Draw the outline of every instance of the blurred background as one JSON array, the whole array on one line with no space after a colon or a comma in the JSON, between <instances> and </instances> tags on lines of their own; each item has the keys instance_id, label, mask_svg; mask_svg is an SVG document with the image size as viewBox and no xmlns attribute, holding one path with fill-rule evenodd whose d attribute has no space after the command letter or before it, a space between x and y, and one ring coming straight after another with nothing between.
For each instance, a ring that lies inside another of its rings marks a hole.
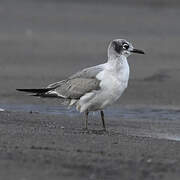
<instances>
[{"instance_id":1,"label":"blurred background","mask_svg":"<svg viewBox=\"0 0 180 180\"><path fill-rule=\"evenodd\" d=\"M126 92L118 102L122 104L143 105L167 105L176 106L180 105L180 98L179 94L180 88L180 83L179 79L180 71L180 52L179 48L180 40L180 1L176 0L149 0L145 1L141 0L133 1L128 0L124 1L113 0L113 1L92 1L52 0L2 0L0 3L0 71L0 104L7 103L42 103L42 100L35 100L31 97L25 96L15 91L16 88L32 88L45 86L51 83L65 78L83 68L105 62L107 59L107 48L108 44L112 39L119 38L123 38L133 43L134 47L142 49L146 52L146 56L138 55L129 56L129 62L131 71L130 76L129 86Z\"/></svg>"}]
</instances>

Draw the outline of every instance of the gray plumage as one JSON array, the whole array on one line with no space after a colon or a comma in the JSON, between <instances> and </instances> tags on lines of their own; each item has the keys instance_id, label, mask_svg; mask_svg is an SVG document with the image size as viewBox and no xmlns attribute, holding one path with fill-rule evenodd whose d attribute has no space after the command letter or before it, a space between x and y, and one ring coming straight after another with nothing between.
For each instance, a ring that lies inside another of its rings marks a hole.
<instances>
[{"instance_id":1,"label":"gray plumage","mask_svg":"<svg viewBox=\"0 0 180 180\"><path fill-rule=\"evenodd\" d=\"M96 75L103 70L103 64L100 65L96 66L94 66L89 68L83 69L83 70L76 73L69 77L69 79L72 79L80 77L81 78L96 78Z\"/></svg>"},{"instance_id":2,"label":"gray plumage","mask_svg":"<svg viewBox=\"0 0 180 180\"><path fill-rule=\"evenodd\" d=\"M67 79L62 81L51 84L46 88L52 88L54 89L44 94L41 95L44 96L48 97L48 95L51 96L55 96L64 98L69 99L78 99L85 94L94 90L96 90L100 89L100 85L99 87L100 82L96 77L97 74L101 71L102 71L102 65L98 67L97 66L95 67L87 68L83 70L78 72Z\"/></svg>"},{"instance_id":3,"label":"gray plumage","mask_svg":"<svg viewBox=\"0 0 180 180\"><path fill-rule=\"evenodd\" d=\"M87 93L93 90L98 90L100 88L99 85L99 80L90 78L75 78L73 79L69 79L65 81L59 83L57 87L53 90L50 91L46 93L46 96L54 94L56 96L68 99L78 99L86 93Z\"/></svg>"}]
</instances>

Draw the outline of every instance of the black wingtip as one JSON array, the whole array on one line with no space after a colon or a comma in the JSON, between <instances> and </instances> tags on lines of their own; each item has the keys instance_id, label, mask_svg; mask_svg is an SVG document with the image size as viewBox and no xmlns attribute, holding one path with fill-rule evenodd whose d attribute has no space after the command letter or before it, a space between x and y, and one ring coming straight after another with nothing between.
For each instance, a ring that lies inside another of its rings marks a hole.
<instances>
[{"instance_id":1,"label":"black wingtip","mask_svg":"<svg viewBox=\"0 0 180 180\"><path fill-rule=\"evenodd\" d=\"M17 89L15 90L24 92L33 93L39 93L37 94L41 93L45 93L49 91L50 90L52 90L47 88L43 88L41 89Z\"/></svg>"},{"instance_id":2,"label":"black wingtip","mask_svg":"<svg viewBox=\"0 0 180 180\"><path fill-rule=\"evenodd\" d=\"M16 89L16 91L23 91L23 89Z\"/></svg>"}]
</instances>

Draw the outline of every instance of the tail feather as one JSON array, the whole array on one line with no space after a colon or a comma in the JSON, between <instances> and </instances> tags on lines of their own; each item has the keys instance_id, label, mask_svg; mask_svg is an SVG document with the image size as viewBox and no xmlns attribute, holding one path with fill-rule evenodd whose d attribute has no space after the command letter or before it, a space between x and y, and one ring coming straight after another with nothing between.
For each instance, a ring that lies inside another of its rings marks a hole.
<instances>
[{"instance_id":1,"label":"tail feather","mask_svg":"<svg viewBox=\"0 0 180 180\"><path fill-rule=\"evenodd\" d=\"M54 88L43 88L41 89L15 89L18 91L26 92L30 93L34 93L38 95L39 94L43 94L53 89Z\"/></svg>"}]
</instances>

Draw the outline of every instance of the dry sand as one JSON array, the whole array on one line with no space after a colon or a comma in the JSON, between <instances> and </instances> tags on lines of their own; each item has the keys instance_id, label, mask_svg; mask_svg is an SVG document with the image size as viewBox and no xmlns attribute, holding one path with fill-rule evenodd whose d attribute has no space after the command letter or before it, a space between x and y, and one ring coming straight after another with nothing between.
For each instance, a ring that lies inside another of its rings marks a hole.
<instances>
[{"instance_id":1,"label":"dry sand","mask_svg":"<svg viewBox=\"0 0 180 180\"><path fill-rule=\"evenodd\" d=\"M180 53L179 49L180 39L179 9L180 3L176 1L147 1L116 3L107 3L88 1L86 3L69 1L22 1L18 0L12 1L8 0L0 2L0 17L1 21L0 36L0 108L13 106L38 105L59 105L59 101L38 99L15 92L16 88L28 88L41 87L64 78L82 68L98 64L106 61L106 51L109 41L115 38L124 38L133 42L134 46L145 50L146 56L134 55L129 58L131 73L128 89L115 106L116 110L128 107L131 111L123 116L123 111L119 111L106 112L107 118L108 132L106 133L96 130L101 128L98 115L91 117L89 133L82 130L82 116L77 114L62 114L54 115L31 112L31 108L25 110L27 112L11 110L0 112L0 179L6 180L57 179L84 179L125 179L130 180L153 179L178 180L180 175L180 151L179 134L180 124L179 118L180 98L179 93L180 85L179 81L180 69ZM150 114L145 111L152 107Z\"/></svg>"}]
</instances>

